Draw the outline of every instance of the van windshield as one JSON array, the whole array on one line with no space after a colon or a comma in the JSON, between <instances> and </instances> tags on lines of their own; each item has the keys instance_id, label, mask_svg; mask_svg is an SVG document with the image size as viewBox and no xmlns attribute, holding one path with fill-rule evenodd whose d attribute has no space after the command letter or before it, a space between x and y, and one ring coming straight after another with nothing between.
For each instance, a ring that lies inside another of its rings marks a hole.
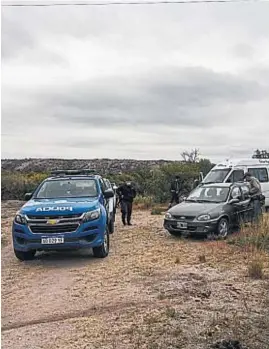
<instances>
[{"instance_id":1,"label":"van windshield","mask_svg":"<svg viewBox=\"0 0 269 349\"><path fill-rule=\"evenodd\" d=\"M220 169L216 170L212 170L206 177L204 181L205 185L207 183L220 183L224 182L224 180L229 173L230 173L231 169Z\"/></svg>"}]
</instances>

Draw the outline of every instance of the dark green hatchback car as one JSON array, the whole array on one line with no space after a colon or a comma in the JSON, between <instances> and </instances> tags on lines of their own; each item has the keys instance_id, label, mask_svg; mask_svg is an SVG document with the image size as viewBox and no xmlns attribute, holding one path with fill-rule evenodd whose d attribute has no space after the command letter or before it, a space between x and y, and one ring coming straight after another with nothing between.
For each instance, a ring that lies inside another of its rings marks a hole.
<instances>
[{"instance_id":1,"label":"dark green hatchback car","mask_svg":"<svg viewBox=\"0 0 269 349\"><path fill-rule=\"evenodd\" d=\"M249 186L245 183L220 183L216 184L205 184L200 186L193 190L187 198L181 203L169 209L165 215L164 222L164 227L170 234L178 236L184 233L186 235L204 235L215 234L225 238L233 228L250 221L252 216L252 207L249 192Z\"/></svg>"}]
</instances>

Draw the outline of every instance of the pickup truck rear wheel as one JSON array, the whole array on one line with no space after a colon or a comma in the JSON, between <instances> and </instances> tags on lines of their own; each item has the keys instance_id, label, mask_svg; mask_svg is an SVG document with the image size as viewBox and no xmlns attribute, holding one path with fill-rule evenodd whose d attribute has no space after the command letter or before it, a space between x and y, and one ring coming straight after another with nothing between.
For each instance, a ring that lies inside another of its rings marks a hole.
<instances>
[{"instance_id":1,"label":"pickup truck rear wheel","mask_svg":"<svg viewBox=\"0 0 269 349\"><path fill-rule=\"evenodd\" d=\"M93 253L94 257L99 258L104 258L108 256L109 250L109 230L108 226L107 226L102 245L93 248Z\"/></svg>"},{"instance_id":2,"label":"pickup truck rear wheel","mask_svg":"<svg viewBox=\"0 0 269 349\"><path fill-rule=\"evenodd\" d=\"M35 257L36 251L34 250L29 251L25 252L23 251L19 251L15 249L14 248L14 253L17 258L18 259L22 261L33 260Z\"/></svg>"}]
</instances>

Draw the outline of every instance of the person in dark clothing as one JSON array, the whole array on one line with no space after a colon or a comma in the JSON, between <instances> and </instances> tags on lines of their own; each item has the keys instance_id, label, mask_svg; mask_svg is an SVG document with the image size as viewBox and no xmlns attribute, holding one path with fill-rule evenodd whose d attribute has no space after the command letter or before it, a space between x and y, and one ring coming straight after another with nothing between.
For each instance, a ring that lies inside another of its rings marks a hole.
<instances>
[{"instance_id":1,"label":"person in dark clothing","mask_svg":"<svg viewBox=\"0 0 269 349\"><path fill-rule=\"evenodd\" d=\"M171 200L169 206L169 208L171 208L174 201L177 205L179 202L179 196L182 189L182 185L179 174L177 175L173 181L172 181L170 190L171 192Z\"/></svg>"},{"instance_id":2,"label":"person in dark clothing","mask_svg":"<svg viewBox=\"0 0 269 349\"><path fill-rule=\"evenodd\" d=\"M253 209L253 222L258 223L260 218L262 214L262 207L261 203L262 199L262 195L261 186L259 180L251 175L251 173L247 172L244 177L245 180L249 185L250 190L249 190L251 198Z\"/></svg>"},{"instance_id":3,"label":"person in dark clothing","mask_svg":"<svg viewBox=\"0 0 269 349\"><path fill-rule=\"evenodd\" d=\"M117 190L117 192L119 196L120 203L122 215L122 222L125 226L126 224L126 217L127 219L127 224L132 226L131 221L132 209L133 201L136 196L136 191L132 185L131 182L126 182L126 183L120 186Z\"/></svg>"}]
</instances>

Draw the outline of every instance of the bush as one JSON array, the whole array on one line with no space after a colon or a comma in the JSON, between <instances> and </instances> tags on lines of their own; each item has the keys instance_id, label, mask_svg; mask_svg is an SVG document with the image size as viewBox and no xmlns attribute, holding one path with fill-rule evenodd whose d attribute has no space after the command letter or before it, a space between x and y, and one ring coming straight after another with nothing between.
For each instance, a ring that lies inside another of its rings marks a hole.
<instances>
[{"instance_id":1,"label":"bush","mask_svg":"<svg viewBox=\"0 0 269 349\"><path fill-rule=\"evenodd\" d=\"M118 185L126 181L132 181L135 185L139 196L136 200L137 203L142 200L141 204L145 203L145 206L152 207L153 202L156 203L167 203L170 199L170 184L175 175L179 174L183 182L183 187L184 195L191 191L194 179L197 179L201 170L206 173L210 168L210 162L207 160L201 160L200 163L186 163L178 162L163 165L157 168L145 168L132 172L115 175L107 175L107 178ZM27 173L2 171L2 199L5 200L10 199L23 200L25 192L33 191L47 176L47 173Z\"/></svg>"},{"instance_id":2,"label":"bush","mask_svg":"<svg viewBox=\"0 0 269 349\"><path fill-rule=\"evenodd\" d=\"M256 258L249 263L248 268L248 274L251 278L258 279L262 279L264 274L264 267L262 259Z\"/></svg>"},{"instance_id":3,"label":"bush","mask_svg":"<svg viewBox=\"0 0 269 349\"><path fill-rule=\"evenodd\" d=\"M149 196L146 197L139 195L134 199L134 205L135 205L142 209L148 209L152 207L154 202L153 197Z\"/></svg>"},{"instance_id":4,"label":"bush","mask_svg":"<svg viewBox=\"0 0 269 349\"><path fill-rule=\"evenodd\" d=\"M23 200L26 192L30 192L34 191L39 184L47 177L47 174L37 173L33 173L23 174L18 172L14 173L6 172L2 172L1 183L1 200Z\"/></svg>"}]
</instances>

